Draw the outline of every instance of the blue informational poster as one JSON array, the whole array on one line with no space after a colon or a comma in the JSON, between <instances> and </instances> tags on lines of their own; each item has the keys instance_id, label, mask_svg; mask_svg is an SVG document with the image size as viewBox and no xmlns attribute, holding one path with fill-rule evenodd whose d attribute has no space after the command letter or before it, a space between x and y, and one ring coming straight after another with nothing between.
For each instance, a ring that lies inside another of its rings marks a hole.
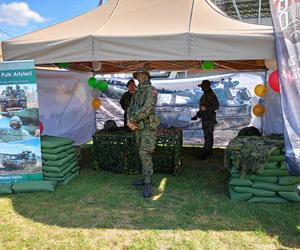
<instances>
[{"instance_id":1,"label":"blue informational poster","mask_svg":"<svg viewBox=\"0 0 300 250\"><path fill-rule=\"evenodd\" d=\"M290 174L300 176L300 110L299 112L300 104L300 55L299 51L300 45L300 0L270 0L271 9L275 33L276 51L280 81L280 87L282 108L283 112L284 126L285 149L288 168Z\"/></svg>"},{"instance_id":2,"label":"blue informational poster","mask_svg":"<svg viewBox=\"0 0 300 250\"><path fill-rule=\"evenodd\" d=\"M29 180L43 180L42 168L40 135L39 126L38 104L36 78L34 66L34 61L14 61L10 62L4 62L0 63L0 183L7 183L24 181Z\"/></svg>"}]
</instances>

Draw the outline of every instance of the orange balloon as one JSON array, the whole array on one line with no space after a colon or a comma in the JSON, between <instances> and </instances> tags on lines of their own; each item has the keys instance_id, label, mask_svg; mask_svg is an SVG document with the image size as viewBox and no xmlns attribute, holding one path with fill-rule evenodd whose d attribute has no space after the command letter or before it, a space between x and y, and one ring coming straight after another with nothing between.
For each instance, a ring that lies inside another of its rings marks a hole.
<instances>
[{"instance_id":1,"label":"orange balloon","mask_svg":"<svg viewBox=\"0 0 300 250\"><path fill-rule=\"evenodd\" d=\"M256 84L254 91L257 96L262 97L266 95L268 91L268 89L262 84L258 84L257 86Z\"/></svg>"},{"instance_id":2,"label":"orange balloon","mask_svg":"<svg viewBox=\"0 0 300 250\"><path fill-rule=\"evenodd\" d=\"M99 109L101 106L101 102L99 98L94 98L91 103L92 107L95 109Z\"/></svg>"},{"instance_id":3,"label":"orange balloon","mask_svg":"<svg viewBox=\"0 0 300 250\"><path fill-rule=\"evenodd\" d=\"M258 116L259 117L263 116L265 112L265 108L264 106L260 104L256 104L253 108L253 111L254 115Z\"/></svg>"}]
</instances>

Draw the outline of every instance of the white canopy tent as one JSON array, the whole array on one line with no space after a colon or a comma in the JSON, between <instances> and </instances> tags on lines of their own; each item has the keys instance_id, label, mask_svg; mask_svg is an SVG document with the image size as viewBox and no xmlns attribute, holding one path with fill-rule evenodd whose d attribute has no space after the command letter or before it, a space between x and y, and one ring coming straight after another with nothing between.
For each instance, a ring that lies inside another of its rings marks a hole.
<instances>
[{"instance_id":1,"label":"white canopy tent","mask_svg":"<svg viewBox=\"0 0 300 250\"><path fill-rule=\"evenodd\" d=\"M273 31L272 27L243 23L226 17L212 4L206 0L110 0L108 4L102 5L93 10L75 18L26 35L3 42L3 54L4 60L15 60L34 59L37 64L44 64L64 62L112 61L123 61L144 60L149 61L158 60L245 60L274 59Z\"/></svg>"}]
</instances>

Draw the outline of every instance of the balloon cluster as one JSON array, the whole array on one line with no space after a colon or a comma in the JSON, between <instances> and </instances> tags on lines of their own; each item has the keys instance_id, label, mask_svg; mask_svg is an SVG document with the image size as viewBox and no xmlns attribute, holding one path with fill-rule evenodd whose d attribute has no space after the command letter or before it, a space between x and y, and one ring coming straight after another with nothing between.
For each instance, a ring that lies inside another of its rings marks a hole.
<instances>
[{"instance_id":1,"label":"balloon cluster","mask_svg":"<svg viewBox=\"0 0 300 250\"><path fill-rule=\"evenodd\" d=\"M264 97L267 94L268 90L265 86L264 84L258 84L257 86L256 84L254 91L256 95L260 97ZM265 112L265 107L261 104L257 104L253 106L253 111L254 115L255 115L259 117L263 116L263 115Z\"/></svg>"},{"instance_id":2,"label":"balloon cluster","mask_svg":"<svg viewBox=\"0 0 300 250\"><path fill-rule=\"evenodd\" d=\"M272 90L278 93L280 92L279 81L279 75L277 69L277 64L276 60L268 60L262 61L261 59L260 61L256 61L257 65L262 66L264 66L259 63L264 63L264 65L268 70L273 70L273 71L269 76L268 83ZM256 95L260 97L264 97L267 94L268 90L264 84L258 84L257 86L256 84L254 91ZM253 114L259 117L263 116L266 110L264 106L261 104L257 104L253 106Z\"/></svg>"},{"instance_id":3,"label":"balloon cluster","mask_svg":"<svg viewBox=\"0 0 300 250\"><path fill-rule=\"evenodd\" d=\"M104 80L97 80L94 75L93 77L88 78L88 86L92 88L91 93L91 94L93 98L91 102L91 106L95 109L99 109L101 106L101 101L99 97L101 92L103 92L107 90L108 88L108 82ZM96 62L92 62L92 67L94 72L100 70L102 66L101 62L95 61Z\"/></svg>"}]
</instances>

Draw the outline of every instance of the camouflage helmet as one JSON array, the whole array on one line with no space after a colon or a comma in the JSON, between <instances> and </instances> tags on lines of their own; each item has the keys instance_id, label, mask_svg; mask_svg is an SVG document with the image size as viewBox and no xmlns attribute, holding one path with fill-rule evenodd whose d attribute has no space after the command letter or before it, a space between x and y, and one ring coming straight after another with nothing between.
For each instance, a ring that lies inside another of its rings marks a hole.
<instances>
[{"instance_id":1,"label":"camouflage helmet","mask_svg":"<svg viewBox=\"0 0 300 250\"><path fill-rule=\"evenodd\" d=\"M204 80L200 83L202 84L198 84L198 88L199 87L209 88L211 85L211 81L209 80Z\"/></svg>"},{"instance_id":2,"label":"camouflage helmet","mask_svg":"<svg viewBox=\"0 0 300 250\"><path fill-rule=\"evenodd\" d=\"M133 73L133 77L136 78L138 73L143 73L147 75L150 80L150 75L149 71L145 68L143 67L139 67L136 72Z\"/></svg>"}]
</instances>

